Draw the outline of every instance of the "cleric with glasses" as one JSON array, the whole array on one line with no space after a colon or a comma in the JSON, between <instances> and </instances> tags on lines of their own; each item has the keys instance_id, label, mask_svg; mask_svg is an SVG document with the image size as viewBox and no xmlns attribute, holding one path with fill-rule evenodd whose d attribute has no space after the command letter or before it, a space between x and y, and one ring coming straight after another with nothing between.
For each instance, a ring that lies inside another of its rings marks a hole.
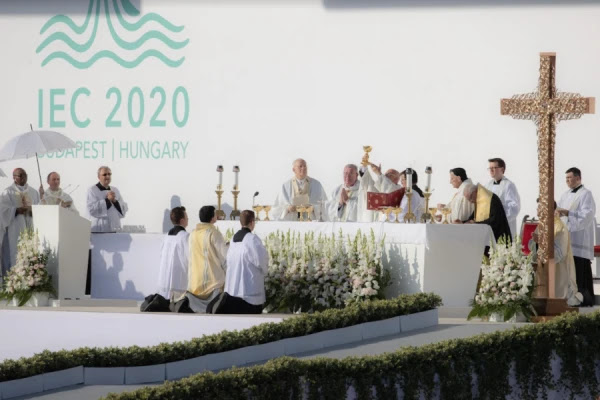
<instances>
[{"instance_id":1,"label":"cleric with glasses","mask_svg":"<svg viewBox=\"0 0 600 400\"><path fill-rule=\"evenodd\" d=\"M91 232L115 232L121 229L121 224L120 220L126 215L128 208L119 191L115 186L111 186L112 177L112 173L109 167L105 166L101 166L98 170L98 183L88 189L86 208L92 223Z\"/></svg>"}]
</instances>

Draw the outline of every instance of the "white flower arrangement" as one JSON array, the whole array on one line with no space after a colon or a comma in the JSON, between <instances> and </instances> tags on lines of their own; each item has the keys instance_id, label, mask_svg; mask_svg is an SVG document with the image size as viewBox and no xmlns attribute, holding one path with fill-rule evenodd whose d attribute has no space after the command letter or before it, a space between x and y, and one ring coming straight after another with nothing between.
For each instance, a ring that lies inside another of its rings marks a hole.
<instances>
[{"instance_id":1,"label":"white flower arrangement","mask_svg":"<svg viewBox=\"0 0 600 400\"><path fill-rule=\"evenodd\" d=\"M496 247L490 247L489 264L485 263L481 266L482 276L479 289L472 304L472 310L468 318L477 317L488 317L493 313L500 313L504 315L504 321L508 320L518 312L529 318L534 312L531 302L532 293L534 284L534 272L531 255L523 255L521 248L521 240L517 237L511 242L502 237L498 241Z\"/></svg>"},{"instance_id":2,"label":"white flower arrangement","mask_svg":"<svg viewBox=\"0 0 600 400\"><path fill-rule=\"evenodd\" d=\"M289 231L285 233L279 231L270 235L264 240L269 256L269 268L265 281L265 287L267 298L267 305L271 310L284 311L307 311L342 307L350 303L384 297L383 292L390 281L389 272L383 269L381 260L383 249L383 239L376 241L373 232L368 236L358 232L354 238L344 238L340 230L339 236L327 236L319 234L316 238L314 232L303 234Z\"/></svg>"},{"instance_id":3,"label":"white flower arrangement","mask_svg":"<svg viewBox=\"0 0 600 400\"><path fill-rule=\"evenodd\" d=\"M31 297L34 292L45 292L54 294L51 278L46 268L48 257L48 253L40 252L40 244L38 234L32 230L27 229L20 233L17 247L16 264L10 269L4 278L0 297L10 301L15 297L18 301L18 305L23 306Z\"/></svg>"}]
</instances>

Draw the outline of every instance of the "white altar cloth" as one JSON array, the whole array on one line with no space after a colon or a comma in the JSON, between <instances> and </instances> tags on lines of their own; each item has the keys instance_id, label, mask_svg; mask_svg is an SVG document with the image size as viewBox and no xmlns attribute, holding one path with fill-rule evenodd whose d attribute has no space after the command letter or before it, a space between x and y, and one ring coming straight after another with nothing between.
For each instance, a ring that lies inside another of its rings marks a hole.
<instances>
[{"instance_id":1,"label":"white altar cloth","mask_svg":"<svg viewBox=\"0 0 600 400\"><path fill-rule=\"evenodd\" d=\"M377 239L385 235L385 252L382 260L384 267L390 270L393 282L386 292L387 297L393 297L403 293L433 292L441 296L446 307L467 307L474 294L484 249L493 236L489 226L473 224L465 225L369 223L258 221L254 232L262 238L272 232L292 230L302 232L312 231L329 235L343 231L344 235L353 235L359 230L367 234L372 229ZM92 298L139 299L156 292L161 244L165 234L144 234L107 233L92 235ZM239 221L219 221L217 225L223 234L229 229L236 231L240 228Z\"/></svg>"}]
</instances>

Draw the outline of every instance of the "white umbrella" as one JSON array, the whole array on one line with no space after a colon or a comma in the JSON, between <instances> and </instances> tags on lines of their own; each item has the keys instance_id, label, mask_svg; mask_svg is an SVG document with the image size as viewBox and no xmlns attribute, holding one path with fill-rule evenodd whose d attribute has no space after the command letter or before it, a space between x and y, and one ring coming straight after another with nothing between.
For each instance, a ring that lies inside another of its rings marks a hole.
<instances>
[{"instance_id":1,"label":"white umbrella","mask_svg":"<svg viewBox=\"0 0 600 400\"><path fill-rule=\"evenodd\" d=\"M4 161L27 158L35 156L37 162L40 184L42 184L41 174L39 164L38 155L44 154L76 147L75 142L62 134L52 131L36 131L32 130L12 138L0 149L0 161Z\"/></svg>"}]
</instances>

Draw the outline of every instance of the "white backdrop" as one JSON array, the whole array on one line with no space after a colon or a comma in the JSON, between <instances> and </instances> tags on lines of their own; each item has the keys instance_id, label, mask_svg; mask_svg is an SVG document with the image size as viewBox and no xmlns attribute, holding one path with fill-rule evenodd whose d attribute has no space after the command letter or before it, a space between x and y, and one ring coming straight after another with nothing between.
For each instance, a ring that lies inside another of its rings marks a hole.
<instances>
[{"instance_id":1,"label":"white backdrop","mask_svg":"<svg viewBox=\"0 0 600 400\"><path fill-rule=\"evenodd\" d=\"M215 202L216 164L225 165L224 184L229 190L233 184L232 165L240 164L240 207L250 207L253 192L260 191L257 203L271 205L282 182L291 176L291 161L300 156L308 161L310 175L320 180L329 193L341 181L343 164L361 161L363 144L373 145L371 160L399 169L412 165L421 174L427 164L433 164L434 203L447 201L452 194L447 169L461 165L475 181L487 181L487 158L498 156L507 160L507 176L515 182L522 197L522 214L534 214L537 191L536 137L534 123L500 116L500 98L536 89L540 51L556 51L558 89L600 97L600 6L591 4L530 6L478 6L476 1L460 6L401 6L406 2L387 2L393 7L337 8L318 1L142 1L134 4L144 16L155 13L184 30L173 33L152 20L134 33L121 28L115 18L110 18L121 38L132 43L152 28L164 32L172 40L189 43L175 50L153 37L134 50L120 50L110 33L102 1L97 33L89 49L78 53L58 39L36 53L36 49L54 33L66 32L79 45L91 39L93 22L79 35L62 23L56 23L41 34L42 27L56 14L66 14L79 26L84 22L89 3L52 0L0 1L0 33L3 61L0 65L0 142L33 126L57 130L89 146L106 140L104 155L89 150L67 158L41 158L43 175L55 169L62 174L63 186L80 187L72 194L79 209L84 209L86 188L96 182L96 167L107 163L112 168L114 185L118 186L131 208L124 225L144 225L149 233L163 231L165 211L180 201L190 210L191 223L196 223L198 207ZM564 122L558 126L556 165L557 196L565 189L564 170L575 165L582 169L584 182L595 194L600 186L600 175L596 172L599 114ZM132 60L152 48L175 60L186 57L179 67L171 67L151 56L134 68L125 68L103 57L88 68L79 69L58 58L41 65L48 55L62 51L83 62L106 48L114 50L124 59ZM172 141L182 142L177 155L138 158L119 147L155 141L173 153ZM172 98L178 86L177 120L184 119L183 89L189 96L189 118L181 128L174 125ZM7 174L16 166L27 168L33 186L38 186L33 159L0 164ZM164 88L166 102L158 117L167 126L154 128L149 121L159 105L160 93L150 96L153 87ZM113 118L122 122L122 127L106 127L106 121L116 103L116 93L109 93L111 86L123 96ZM66 122L64 127L50 126L50 92L53 88L55 100L54 119ZM136 85L144 96L145 112L139 127L134 127L140 110L139 91L128 97ZM75 103L75 117L90 124L77 128L70 110L71 98L81 88ZM224 200L231 205L233 196L227 192ZM128 119L128 106L132 109L133 124ZM141 18L125 15L131 23ZM0 187L12 183L3 177Z\"/></svg>"}]
</instances>

